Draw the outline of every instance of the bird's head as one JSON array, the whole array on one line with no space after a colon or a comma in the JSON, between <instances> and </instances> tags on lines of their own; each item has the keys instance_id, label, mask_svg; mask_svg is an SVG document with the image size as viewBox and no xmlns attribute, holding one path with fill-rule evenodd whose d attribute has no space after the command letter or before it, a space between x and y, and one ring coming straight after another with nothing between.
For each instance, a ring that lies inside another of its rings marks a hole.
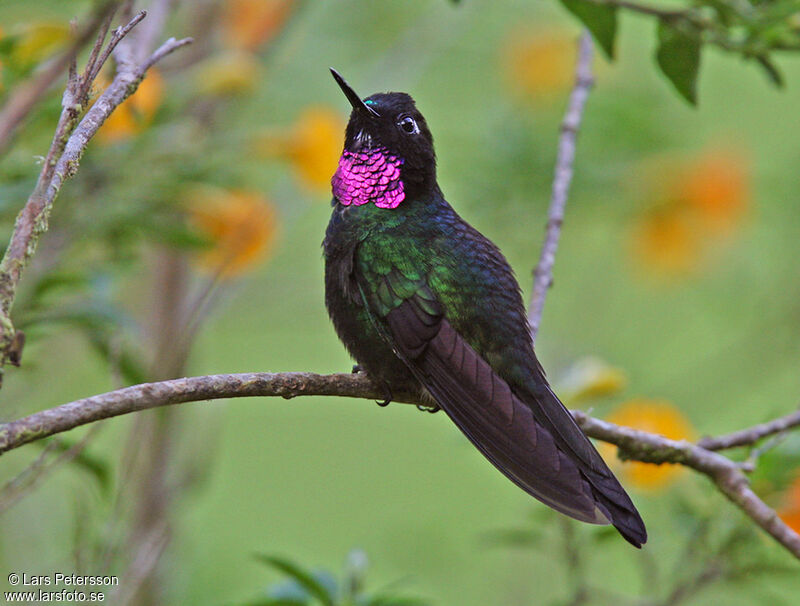
<instances>
[{"instance_id":1,"label":"bird's head","mask_svg":"<svg viewBox=\"0 0 800 606\"><path fill-rule=\"evenodd\" d=\"M394 92L374 94L362 100L337 72L331 68L332 75L353 107L346 130L344 148L337 170L332 179L333 194L341 205L358 205L372 203L381 208L395 208L407 198L422 194L436 186L435 155L432 136L424 118L418 110L412 97L405 93Z\"/></svg>"}]
</instances>

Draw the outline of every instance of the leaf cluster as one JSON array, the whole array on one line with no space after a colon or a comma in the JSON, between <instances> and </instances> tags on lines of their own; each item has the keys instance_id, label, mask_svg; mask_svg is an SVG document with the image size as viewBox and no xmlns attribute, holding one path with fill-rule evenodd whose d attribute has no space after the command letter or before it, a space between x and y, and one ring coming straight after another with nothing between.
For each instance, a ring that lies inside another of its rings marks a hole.
<instances>
[{"instance_id":1,"label":"leaf cluster","mask_svg":"<svg viewBox=\"0 0 800 606\"><path fill-rule=\"evenodd\" d=\"M327 570L311 571L289 559L273 555L259 554L255 557L258 561L286 576L287 580L268 588L264 594L240 606L428 606L429 602L420 598L408 597L386 589L374 592L367 592L365 588L367 561L365 554L359 550L354 550L348 555L346 568L339 579Z\"/></svg>"},{"instance_id":2,"label":"leaf cluster","mask_svg":"<svg viewBox=\"0 0 800 606\"><path fill-rule=\"evenodd\" d=\"M750 61L755 61L775 86L783 86L784 78L773 57L778 51L800 51L800 3L796 0L694 0L674 9L674 4L665 7L625 0L560 0L564 7L586 26L609 59L614 59L619 15L625 11L642 15L656 21L656 44L655 57L658 67L684 99L693 104L698 103L697 84L702 55L706 47L712 46Z\"/></svg>"}]
</instances>

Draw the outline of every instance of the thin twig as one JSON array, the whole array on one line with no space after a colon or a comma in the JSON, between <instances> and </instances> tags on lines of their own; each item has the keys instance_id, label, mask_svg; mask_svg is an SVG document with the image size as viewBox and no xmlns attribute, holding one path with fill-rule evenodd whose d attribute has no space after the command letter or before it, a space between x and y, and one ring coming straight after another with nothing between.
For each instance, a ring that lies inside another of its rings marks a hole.
<instances>
[{"instance_id":1,"label":"thin twig","mask_svg":"<svg viewBox=\"0 0 800 606\"><path fill-rule=\"evenodd\" d=\"M80 50L84 47L94 34L112 16L117 2L107 2L98 8L86 26L76 36L74 41L67 50L50 64L46 69L35 76L29 81L19 86L0 112L0 154L6 149L19 125L44 96L66 68L73 65Z\"/></svg>"},{"instance_id":2,"label":"thin twig","mask_svg":"<svg viewBox=\"0 0 800 606\"><path fill-rule=\"evenodd\" d=\"M177 4L177 0L152 0L147 7L148 19L142 28L138 28L135 37L135 45L136 56L139 62L147 58L151 53L156 45L157 39L162 35L166 22L172 11L174 4Z\"/></svg>"},{"instance_id":3,"label":"thin twig","mask_svg":"<svg viewBox=\"0 0 800 606\"><path fill-rule=\"evenodd\" d=\"M528 314L528 319L532 336L535 339L540 323L546 295L553 281L552 276L570 184L572 179L577 137L586 101L594 80L592 72L593 44L589 32L583 31L579 41L579 48L574 87L570 96L566 112L562 122L545 237L539 261L533 273L533 287Z\"/></svg>"},{"instance_id":4,"label":"thin twig","mask_svg":"<svg viewBox=\"0 0 800 606\"><path fill-rule=\"evenodd\" d=\"M55 440L47 445L37 459L17 476L5 485L0 492L0 515L19 501L23 497L33 491L45 478L59 467L71 461L80 455L96 432L101 428L102 424L93 425L88 432L79 441L63 451L52 461L48 463L47 459L50 453L60 445Z\"/></svg>"},{"instance_id":5,"label":"thin twig","mask_svg":"<svg viewBox=\"0 0 800 606\"><path fill-rule=\"evenodd\" d=\"M752 447L746 459L738 464L742 471L749 473L755 470L761 456L780 445L788 436L788 432L784 431L774 435L757 447Z\"/></svg>"},{"instance_id":6,"label":"thin twig","mask_svg":"<svg viewBox=\"0 0 800 606\"><path fill-rule=\"evenodd\" d=\"M716 437L707 437L700 439L697 445L707 450L716 451L729 449L741 446L750 445L765 437L780 433L800 425L800 409L785 416L742 430Z\"/></svg>"},{"instance_id":7,"label":"thin twig","mask_svg":"<svg viewBox=\"0 0 800 606\"><path fill-rule=\"evenodd\" d=\"M46 444L41 453L27 466L20 472L5 484L0 490L0 514L3 513L19 500L19 497L26 492L26 488L31 486L35 480L42 472L46 467L47 460L51 452L56 448L57 444L54 440Z\"/></svg>"},{"instance_id":8,"label":"thin twig","mask_svg":"<svg viewBox=\"0 0 800 606\"><path fill-rule=\"evenodd\" d=\"M163 553L169 543L170 531L164 522L156 524L142 540L140 548L137 552L134 560L125 571L126 582L113 592L114 602L121 605L132 603L143 584L148 578L160 560Z\"/></svg>"},{"instance_id":9,"label":"thin twig","mask_svg":"<svg viewBox=\"0 0 800 606\"><path fill-rule=\"evenodd\" d=\"M151 66L178 48L190 43L191 39L176 40L172 37L142 62L133 61L134 50L125 44L126 36L144 17L143 12L130 19L126 26L116 29L104 51L99 51L103 38L99 36L83 74L76 80L75 70L71 70L70 79L64 96L63 109L54 138L34 190L17 218L11 238L0 266L0 371L8 358L19 359L19 339L10 318L10 314L21 275L35 251L41 234L47 230L50 211L63 183L76 173L81 158L90 140L108 117L138 86ZM92 81L113 51L117 59L117 71L113 81L79 121L80 116L85 110Z\"/></svg>"},{"instance_id":10,"label":"thin twig","mask_svg":"<svg viewBox=\"0 0 800 606\"><path fill-rule=\"evenodd\" d=\"M558 516L561 527L564 552L571 596L565 603L568 606L580 606L588 601L590 594L590 589L587 584L584 562L582 556L582 552L575 529L575 521L563 516Z\"/></svg>"},{"instance_id":11,"label":"thin twig","mask_svg":"<svg viewBox=\"0 0 800 606\"><path fill-rule=\"evenodd\" d=\"M188 37L181 39L170 38L157 49L144 64L143 68L145 71L174 51L193 42L193 38Z\"/></svg>"},{"instance_id":12,"label":"thin twig","mask_svg":"<svg viewBox=\"0 0 800 606\"><path fill-rule=\"evenodd\" d=\"M152 408L194 401L228 398L262 396L279 396L289 399L300 395L339 396L382 400L385 390L362 373L323 375L308 373L246 373L194 377L137 385L75 401L10 422L0 426L0 454L33 441L103 419ZM734 462L717 453L685 441L676 441L594 418L581 411L572 411L573 416L587 435L618 446L622 457L650 463L675 463L691 468L709 477L723 494L796 557L800 560L800 537L781 520L750 488L746 477ZM423 404L415 394L395 394L395 401L412 404Z\"/></svg>"},{"instance_id":13,"label":"thin twig","mask_svg":"<svg viewBox=\"0 0 800 606\"><path fill-rule=\"evenodd\" d=\"M581 411L573 411L573 415L581 428L589 436L617 445L620 449L620 455L627 459L653 463L677 463L691 468L709 477L723 494L796 557L800 560L800 536L790 528L750 489L748 479L736 463L717 453L688 442L670 440L661 436L615 425L611 423L590 417Z\"/></svg>"},{"instance_id":14,"label":"thin twig","mask_svg":"<svg viewBox=\"0 0 800 606\"><path fill-rule=\"evenodd\" d=\"M121 26L115 29L109 42L99 59L87 62L87 74L86 81L89 86L96 78L103 66L122 39L129 34L132 29L147 16L146 11L141 11L131 19L125 26Z\"/></svg>"},{"instance_id":15,"label":"thin twig","mask_svg":"<svg viewBox=\"0 0 800 606\"><path fill-rule=\"evenodd\" d=\"M113 20L114 12L116 11L111 11L102 23L95 42L86 63L88 72L90 66L94 66L101 51L107 34ZM68 82L74 81L77 77L76 73L77 69L76 61L73 61L70 67L71 72L68 78Z\"/></svg>"}]
</instances>

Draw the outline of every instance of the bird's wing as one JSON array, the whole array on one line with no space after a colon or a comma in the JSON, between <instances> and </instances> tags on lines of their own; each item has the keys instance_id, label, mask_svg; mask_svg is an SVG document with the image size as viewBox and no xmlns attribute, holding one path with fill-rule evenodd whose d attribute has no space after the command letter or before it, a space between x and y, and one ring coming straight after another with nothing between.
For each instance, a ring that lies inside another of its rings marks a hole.
<instances>
[{"instance_id":1,"label":"bird's wing","mask_svg":"<svg viewBox=\"0 0 800 606\"><path fill-rule=\"evenodd\" d=\"M644 526L630 499L580 430L574 426L580 436L575 446L566 445L557 424L575 424L571 417L544 382L541 398L552 398L554 402L540 401L527 405L451 325L435 295L419 276L408 277L394 266L367 289L362 286L361 293L376 325L395 352L432 395L440 406L479 450L502 472L525 491L556 510L582 521L600 524L613 523L628 541L639 547L646 539ZM584 460L587 447L593 451L597 459ZM555 419L556 425L551 422L554 415L564 415L570 419ZM546 418L537 419L541 408L546 410Z\"/></svg>"}]
</instances>

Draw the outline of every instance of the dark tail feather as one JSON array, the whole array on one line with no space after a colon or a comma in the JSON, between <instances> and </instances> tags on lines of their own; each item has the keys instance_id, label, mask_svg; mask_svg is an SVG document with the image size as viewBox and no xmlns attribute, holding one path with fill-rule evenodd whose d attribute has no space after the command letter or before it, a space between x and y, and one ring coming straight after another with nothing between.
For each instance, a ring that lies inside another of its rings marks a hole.
<instances>
[{"instance_id":1,"label":"dark tail feather","mask_svg":"<svg viewBox=\"0 0 800 606\"><path fill-rule=\"evenodd\" d=\"M544 377L531 377L530 389L516 391L440 316L425 313L421 306L407 300L388 314L387 319L397 351L442 408L479 450L506 476L528 493L553 508L576 519L595 524L613 524L628 541L638 547L647 540L644 524L630 499L588 439L578 427L571 415L548 387Z\"/></svg>"},{"instance_id":2,"label":"dark tail feather","mask_svg":"<svg viewBox=\"0 0 800 606\"><path fill-rule=\"evenodd\" d=\"M536 415L554 435L560 447L572 453L583 475L591 485L593 496L612 524L628 542L639 548L647 541L647 533L643 520L627 493L592 444L579 427L572 416L549 387L542 376L533 398L542 416Z\"/></svg>"},{"instance_id":3,"label":"dark tail feather","mask_svg":"<svg viewBox=\"0 0 800 606\"><path fill-rule=\"evenodd\" d=\"M596 483L590 479L593 488L592 492L599 506L606 510L606 514L612 524L626 540L639 549L647 540L647 533L643 520L625 491L621 492L615 488L604 492L596 487ZM610 480L619 487L618 481L611 475Z\"/></svg>"}]
</instances>

